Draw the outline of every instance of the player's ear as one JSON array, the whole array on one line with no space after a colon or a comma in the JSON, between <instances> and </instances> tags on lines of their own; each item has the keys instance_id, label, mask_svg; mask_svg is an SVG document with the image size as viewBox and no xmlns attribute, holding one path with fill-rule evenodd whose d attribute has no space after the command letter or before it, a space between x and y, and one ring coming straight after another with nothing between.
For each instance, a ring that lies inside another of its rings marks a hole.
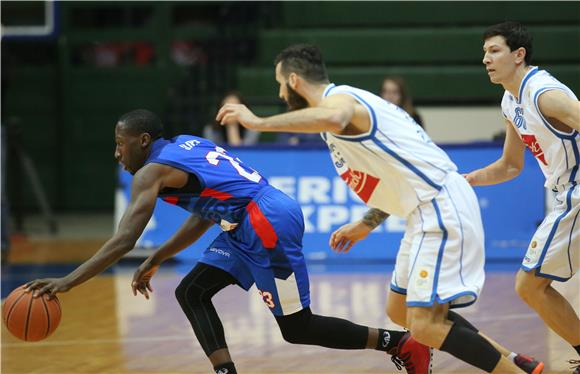
<instances>
[{"instance_id":1,"label":"player's ear","mask_svg":"<svg viewBox=\"0 0 580 374\"><path fill-rule=\"evenodd\" d=\"M525 57L527 52L525 48L524 47L520 47L515 51L516 53L516 61L515 59L516 64L520 64L524 62L525 61Z\"/></svg>"},{"instance_id":2,"label":"player's ear","mask_svg":"<svg viewBox=\"0 0 580 374\"><path fill-rule=\"evenodd\" d=\"M140 143L143 148L145 148L151 144L151 135L148 133L143 133L142 135L141 133Z\"/></svg>"},{"instance_id":3,"label":"player's ear","mask_svg":"<svg viewBox=\"0 0 580 374\"><path fill-rule=\"evenodd\" d=\"M298 84L298 75L295 73L290 73L288 79L288 83L292 89L296 89L296 88Z\"/></svg>"}]
</instances>

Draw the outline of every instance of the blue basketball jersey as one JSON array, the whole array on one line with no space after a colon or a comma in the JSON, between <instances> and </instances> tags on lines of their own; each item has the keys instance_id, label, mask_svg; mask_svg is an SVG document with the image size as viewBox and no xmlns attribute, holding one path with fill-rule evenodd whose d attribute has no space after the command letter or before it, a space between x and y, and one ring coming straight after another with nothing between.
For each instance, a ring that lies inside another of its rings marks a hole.
<instances>
[{"instance_id":1,"label":"blue basketball jersey","mask_svg":"<svg viewBox=\"0 0 580 374\"><path fill-rule=\"evenodd\" d=\"M240 222L246 212L245 208L257 193L268 184L267 180L254 170L247 166L239 159L207 139L188 135L180 135L169 140L165 139L158 139L153 143L151 153L145 164L156 163L168 165L184 171L190 175L188 183L182 189L166 188L159 192L159 197L169 203L179 206L200 217L211 220L219 224L227 231L227 225Z\"/></svg>"}]
</instances>

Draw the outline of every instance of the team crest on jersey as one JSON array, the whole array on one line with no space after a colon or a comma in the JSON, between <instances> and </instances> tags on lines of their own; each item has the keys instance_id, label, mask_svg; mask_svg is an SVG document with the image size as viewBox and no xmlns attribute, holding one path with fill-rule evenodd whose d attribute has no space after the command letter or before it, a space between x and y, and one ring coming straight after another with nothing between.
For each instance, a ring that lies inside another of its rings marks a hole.
<instances>
[{"instance_id":1,"label":"team crest on jersey","mask_svg":"<svg viewBox=\"0 0 580 374\"><path fill-rule=\"evenodd\" d=\"M523 108L517 107L515 109L515 114L513 122L516 127L519 128L527 129L527 127L525 119L523 113Z\"/></svg>"},{"instance_id":2,"label":"team crest on jersey","mask_svg":"<svg viewBox=\"0 0 580 374\"><path fill-rule=\"evenodd\" d=\"M380 179L368 174L355 170L348 168L346 172L342 173L340 176L349 186L361 199L363 202L367 203L379 182Z\"/></svg>"},{"instance_id":3,"label":"team crest on jersey","mask_svg":"<svg viewBox=\"0 0 580 374\"><path fill-rule=\"evenodd\" d=\"M535 157L546 166L548 165L545 159L544 153L542 149L539 144L535 135L527 134L522 134L522 140L530 150L534 156Z\"/></svg>"}]
</instances>

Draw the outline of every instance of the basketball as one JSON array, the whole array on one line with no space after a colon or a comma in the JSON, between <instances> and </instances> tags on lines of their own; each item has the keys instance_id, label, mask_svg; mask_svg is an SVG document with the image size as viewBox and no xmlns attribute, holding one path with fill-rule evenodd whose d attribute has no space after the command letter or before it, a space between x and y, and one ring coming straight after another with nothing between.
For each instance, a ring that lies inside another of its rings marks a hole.
<instances>
[{"instance_id":1,"label":"basketball","mask_svg":"<svg viewBox=\"0 0 580 374\"><path fill-rule=\"evenodd\" d=\"M6 299L3 306L3 317L5 325L12 335L24 341L37 341L45 339L55 331L59 324L61 317L61 309L59 300L55 297L51 300L45 293L42 297L32 298L33 292L25 292L23 285L11 292Z\"/></svg>"}]
</instances>

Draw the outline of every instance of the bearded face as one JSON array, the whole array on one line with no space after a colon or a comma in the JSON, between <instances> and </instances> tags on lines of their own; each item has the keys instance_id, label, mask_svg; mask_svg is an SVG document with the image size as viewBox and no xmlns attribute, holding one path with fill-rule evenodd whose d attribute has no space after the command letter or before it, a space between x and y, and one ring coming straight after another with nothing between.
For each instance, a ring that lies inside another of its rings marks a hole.
<instances>
[{"instance_id":1,"label":"bearded face","mask_svg":"<svg viewBox=\"0 0 580 374\"><path fill-rule=\"evenodd\" d=\"M287 92L287 96L285 99L286 102L290 111L298 110L303 109L308 107L308 103L305 98L304 98L294 90L290 87L289 83L286 83Z\"/></svg>"}]
</instances>

